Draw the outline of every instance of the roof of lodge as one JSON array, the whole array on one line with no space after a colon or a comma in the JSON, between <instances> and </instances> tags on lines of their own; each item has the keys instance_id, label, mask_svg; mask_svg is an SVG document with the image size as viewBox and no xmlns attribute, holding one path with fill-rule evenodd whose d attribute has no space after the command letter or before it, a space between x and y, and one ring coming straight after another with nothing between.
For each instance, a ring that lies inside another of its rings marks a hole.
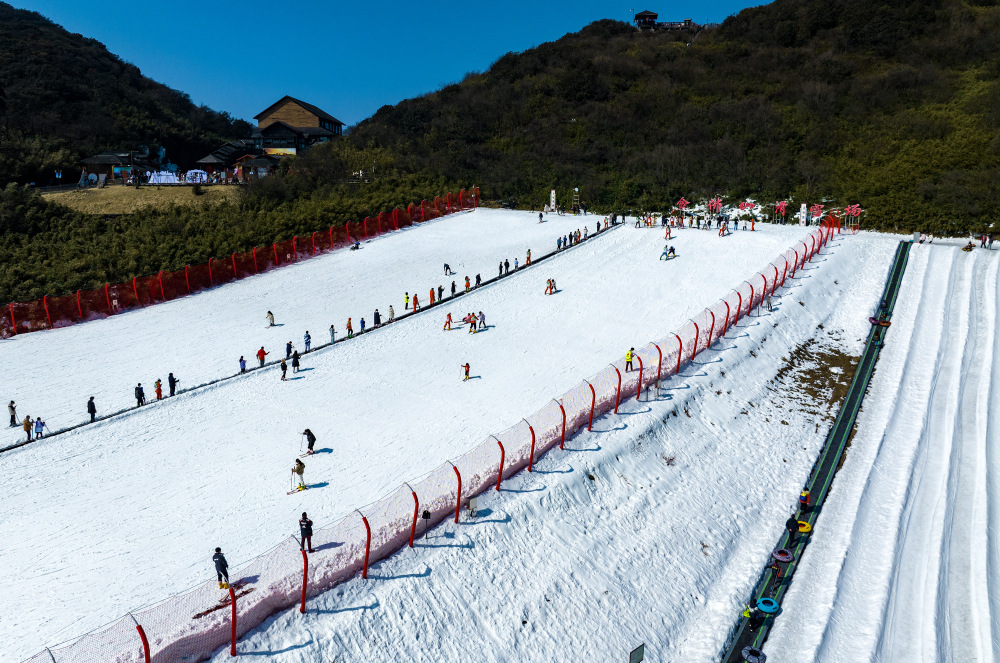
<instances>
[{"instance_id":1,"label":"roof of lodge","mask_svg":"<svg viewBox=\"0 0 1000 663\"><path fill-rule=\"evenodd\" d=\"M278 120L263 128L257 127L253 129L252 136L257 136L274 131L275 129L283 127L295 133L300 133L309 136L327 136L332 137L338 134L322 127L294 127L283 121Z\"/></svg>"},{"instance_id":2,"label":"roof of lodge","mask_svg":"<svg viewBox=\"0 0 1000 663\"><path fill-rule=\"evenodd\" d=\"M320 118L331 122L337 124L343 125L344 123L338 120L331 115L313 105L287 95L286 95L253 118L259 120L269 114L274 109L287 101L294 102Z\"/></svg>"}]
</instances>

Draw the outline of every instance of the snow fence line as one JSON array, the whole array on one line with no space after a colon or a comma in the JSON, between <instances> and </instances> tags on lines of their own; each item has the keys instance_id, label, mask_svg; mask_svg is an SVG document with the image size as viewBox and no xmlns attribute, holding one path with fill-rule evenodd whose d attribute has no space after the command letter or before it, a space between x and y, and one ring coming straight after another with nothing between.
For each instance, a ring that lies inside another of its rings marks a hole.
<instances>
[{"instance_id":1,"label":"snow fence line","mask_svg":"<svg viewBox=\"0 0 1000 663\"><path fill-rule=\"evenodd\" d=\"M480 189L475 188L467 193L464 188L456 195L450 192L429 202L425 200L401 210L397 208L360 221L346 223L343 227L314 232L308 237L297 237L260 247L222 259L211 258L207 263L133 279L126 283L108 284L95 290L79 290L74 294L49 297L27 302L10 302L0 314L0 339L44 329L52 329L104 318L128 310L164 302L353 244L357 242L455 212L478 208Z\"/></svg>"},{"instance_id":2,"label":"snow fence line","mask_svg":"<svg viewBox=\"0 0 1000 663\"><path fill-rule=\"evenodd\" d=\"M634 356L635 370L628 371L623 358L501 433L490 436L462 456L446 462L417 481L408 482L375 503L356 509L334 524L314 531L312 562L295 537L288 538L232 574L230 591L223 595L212 580L151 607L138 610L62 646L44 649L25 663L71 663L96 660L126 663L206 660L218 649L228 644L235 657L237 639L272 615L297 605L304 614L307 600L358 574L367 579L369 566L405 547L413 547L415 536L449 518L458 524L461 511L471 497L492 489L499 490L503 480L527 468L530 473L536 460L586 426L589 431L594 417L617 410L621 402L673 375L775 292L828 242L835 228L826 222L724 298L687 322L672 335L639 349Z\"/></svg>"},{"instance_id":3,"label":"snow fence line","mask_svg":"<svg viewBox=\"0 0 1000 663\"><path fill-rule=\"evenodd\" d=\"M43 437L22 441L0 449L0 453L14 450L41 440L46 440L88 425L109 420L145 409L162 401L150 400L145 405L126 407L96 418L93 422L87 420L52 431ZM183 389L176 391L175 397L202 390L219 383L239 378L250 373L279 365L281 359L266 362L263 366L249 366L246 371L225 376ZM454 298L464 295L465 291L460 291L446 299L442 299L403 314L376 327L370 327L363 334L367 335L394 322L422 313L431 308L447 303L451 303ZM530 263L521 266L514 271L516 275L538 263L563 252L574 249L586 240L582 239L571 246L539 256ZM361 336L363 332L349 337L345 336L336 341L319 344L307 352L303 352L301 356L314 353ZM489 278L471 289L487 286L511 276L511 273ZM591 239L625 224L617 224L604 229L599 229L587 239Z\"/></svg>"}]
</instances>

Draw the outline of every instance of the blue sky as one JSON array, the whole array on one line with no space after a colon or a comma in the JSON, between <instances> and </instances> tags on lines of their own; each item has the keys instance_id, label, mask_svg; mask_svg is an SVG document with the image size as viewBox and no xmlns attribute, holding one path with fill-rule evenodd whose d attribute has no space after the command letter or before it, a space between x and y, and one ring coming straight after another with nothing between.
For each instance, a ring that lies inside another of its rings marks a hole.
<instances>
[{"instance_id":1,"label":"blue sky","mask_svg":"<svg viewBox=\"0 0 1000 663\"><path fill-rule=\"evenodd\" d=\"M202 0L187 2L147 0L95 4L81 0L7 0L15 6L36 11L71 31L102 41L111 52L139 67L145 75L189 94L194 101L248 120L286 93L314 104L351 126L382 107L461 79L467 71L481 71L507 51L521 51L558 38L602 17L630 21L632 9L658 11L661 20L721 21L727 16L756 3L708 0L678 5L664 2L633 5L581 0L541 3L522 0L468 4L453 1L354 3L301 0L297 2Z\"/></svg>"}]
</instances>

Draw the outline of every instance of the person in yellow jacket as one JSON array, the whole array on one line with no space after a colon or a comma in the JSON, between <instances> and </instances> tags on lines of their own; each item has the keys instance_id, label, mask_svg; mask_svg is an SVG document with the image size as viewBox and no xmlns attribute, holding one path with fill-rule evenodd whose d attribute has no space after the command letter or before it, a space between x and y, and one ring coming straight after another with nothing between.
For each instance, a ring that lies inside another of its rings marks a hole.
<instances>
[{"instance_id":1,"label":"person in yellow jacket","mask_svg":"<svg viewBox=\"0 0 1000 663\"><path fill-rule=\"evenodd\" d=\"M293 466L292 471L293 475L297 478L298 484L298 489L303 489L307 486L305 486L303 478L305 466L301 459L296 459L295 465Z\"/></svg>"},{"instance_id":2,"label":"person in yellow jacket","mask_svg":"<svg viewBox=\"0 0 1000 663\"><path fill-rule=\"evenodd\" d=\"M31 434L33 421L31 420L30 415L24 418L23 423L23 430L26 432L27 438L30 442L31 438Z\"/></svg>"},{"instance_id":3,"label":"person in yellow jacket","mask_svg":"<svg viewBox=\"0 0 1000 663\"><path fill-rule=\"evenodd\" d=\"M626 372L629 372L633 370L632 363L634 355L634 346L626 354Z\"/></svg>"}]
</instances>

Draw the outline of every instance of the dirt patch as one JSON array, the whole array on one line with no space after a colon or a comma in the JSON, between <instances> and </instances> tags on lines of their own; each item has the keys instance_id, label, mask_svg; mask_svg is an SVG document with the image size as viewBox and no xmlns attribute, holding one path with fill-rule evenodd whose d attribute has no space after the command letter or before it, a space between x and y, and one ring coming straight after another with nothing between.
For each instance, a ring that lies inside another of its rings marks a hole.
<instances>
[{"instance_id":1,"label":"dirt patch","mask_svg":"<svg viewBox=\"0 0 1000 663\"><path fill-rule=\"evenodd\" d=\"M212 205L226 201L235 202L240 188L236 186L201 186L202 195L195 195L193 187L185 186L158 187L154 185L135 188L118 185L112 185L101 189L95 188L44 194L45 199L65 205L73 209L89 214L130 214L148 206L160 209L175 205L179 206Z\"/></svg>"},{"instance_id":2,"label":"dirt patch","mask_svg":"<svg viewBox=\"0 0 1000 663\"><path fill-rule=\"evenodd\" d=\"M780 408L797 409L815 417L817 428L820 421L833 421L848 390L857 368L860 357L846 354L838 346L836 336L829 334L830 338L823 336L815 337L799 345L791 352L770 382L772 404Z\"/></svg>"}]
</instances>

